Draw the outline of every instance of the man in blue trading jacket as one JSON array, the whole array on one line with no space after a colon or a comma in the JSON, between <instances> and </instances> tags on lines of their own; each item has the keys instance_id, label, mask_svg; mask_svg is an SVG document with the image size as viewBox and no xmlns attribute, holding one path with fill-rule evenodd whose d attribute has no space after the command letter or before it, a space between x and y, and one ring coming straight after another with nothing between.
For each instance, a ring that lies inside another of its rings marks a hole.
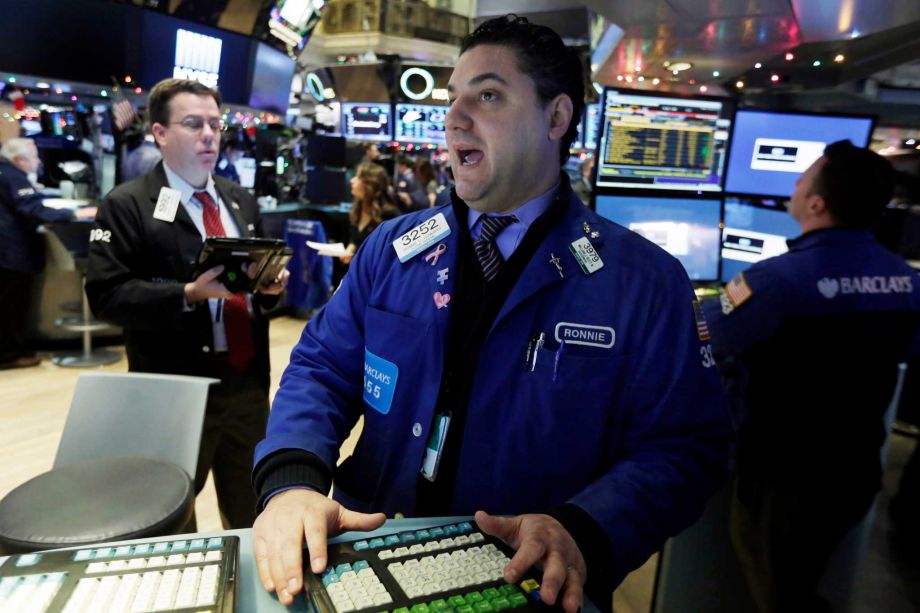
<instances>
[{"instance_id":1,"label":"man in blue trading jacket","mask_svg":"<svg viewBox=\"0 0 920 613\"><path fill-rule=\"evenodd\" d=\"M507 541L517 552L504 571L509 582L535 563L543 566L541 598L574 613L582 604L584 585L602 607L609 609L611 589L669 538L692 523L726 474L730 425L708 349L699 336L690 283L679 262L643 238L601 218L578 202L562 170L584 105L581 65L554 31L510 15L486 22L465 40L448 88L452 104L446 119L447 141L457 183L451 203L384 223L365 241L332 301L307 325L276 395L266 437L257 448L254 483L264 509L254 525L254 548L262 584L287 604L302 588L301 545L306 537L313 572L325 569L327 534L349 529L370 529L385 520L381 513L426 516L491 512L512 518L476 513L480 528ZM363 433L352 456L336 467L340 445L363 415ZM334 480L335 501L325 497Z\"/></svg>"},{"instance_id":2,"label":"man in blue trading jacket","mask_svg":"<svg viewBox=\"0 0 920 613\"><path fill-rule=\"evenodd\" d=\"M891 399L900 362L915 338L920 307L920 279L906 263L874 240L867 228L882 212L893 194L893 170L888 162L872 152L842 141L829 145L822 156L799 178L788 208L804 234L789 243L789 253L757 263L725 286L719 300L704 305L714 352L742 423L737 473L732 510L732 539L760 611L822 611L827 606L813 593L831 555L847 531L865 515L881 483L880 448L885 436L883 415Z\"/></svg>"},{"instance_id":3,"label":"man in blue trading jacket","mask_svg":"<svg viewBox=\"0 0 920 613\"><path fill-rule=\"evenodd\" d=\"M40 161L35 142L27 138L14 138L5 142L0 150L0 369L34 366L40 364L40 359L27 351L25 333L34 276L44 268L44 242L36 230L39 224L68 221L76 217L91 217L95 212L94 208L81 209L76 214L67 209L54 209L43 205L43 198L36 190L30 175L35 175L40 167Z\"/></svg>"}]
</instances>

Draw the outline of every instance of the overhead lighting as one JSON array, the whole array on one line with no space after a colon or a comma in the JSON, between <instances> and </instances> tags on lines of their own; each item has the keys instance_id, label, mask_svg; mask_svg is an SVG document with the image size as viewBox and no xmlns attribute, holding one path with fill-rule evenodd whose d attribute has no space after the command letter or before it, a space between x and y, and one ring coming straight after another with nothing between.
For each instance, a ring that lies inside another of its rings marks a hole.
<instances>
[{"instance_id":1,"label":"overhead lighting","mask_svg":"<svg viewBox=\"0 0 920 613\"><path fill-rule=\"evenodd\" d=\"M692 63L686 61L672 62L668 67L671 71L676 73L684 71L689 69L693 67Z\"/></svg>"},{"instance_id":2,"label":"overhead lighting","mask_svg":"<svg viewBox=\"0 0 920 613\"><path fill-rule=\"evenodd\" d=\"M860 36L860 32L856 29L854 28L850 33L849 35L851 39L854 39L859 37Z\"/></svg>"},{"instance_id":3,"label":"overhead lighting","mask_svg":"<svg viewBox=\"0 0 920 613\"><path fill-rule=\"evenodd\" d=\"M627 75L625 78L626 82L631 83L633 82L633 78L631 75Z\"/></svg>"},{"instance_id":4,"label":"overhead lighting","mask_svg":"<svg viewBox=\"0 0 920 613\"><path fill-rule=\"evenodd\" d=\"M744 87L744 82L740 80L735 83L736 88L741 89Z\"/></svg>"},{"instance_id":5,"label":"overhead lighting","mask_svg":"<svg viewBox=\"0 0 920 613\"><path fill-rule=\"evenodd\" d=\"M47 89L51 87L49 83L41 81L37 82L35 86L38 88L43 89Z\"/></svg>"},{"instance_id":6,"label":"overhead lighting","mask_svg":"<svg viewBox=\"0 0 920 613\"><path fill-rule=\"evenodd\" d=\"M820 60L815 60L814 62L813 60L812 66L816 67L820 67L822 63L821 62Z\"/></svg>"},{"instance_id":7,"label":"overhead lighting","mask_svg":"<svg viewBox=\"0 0 920 613\"><path fill-rule=\"evenodd\" d=\"M762 68L762 63L758 62L754 65L755 70L756 69L758 69Z\"/></svg>"},{"instance_id":8,"label":"overhead lighting","mask_svg":"<svg viewBox=\"0 0 920 613\"><path fill-rule=\"evenodd\" d=\"M913 138L912 138L905 141L905 144L909 146L913 146L916 144L916 140Z\"/></svg>"},{"instance_id":9,"label":"overhead lighting","mask_svg":"<svg viewBox=\"0 0 920 613\"><path fill-rule=\"evenodd\" d=\"M636 72L640 72L641 70L641 66L640 64L636 64L634 67L634 71Z\"/></svg>"},{"instance_id":10,"label":"overhead lighting","mask_svg":"<svg viewBox=\"0 0 920 613\"><path fill-rule=\"evenodd\" d=\"M678 71L674 71L671 73L675 76L676 76L680 73Z\"/></svg>"},{"instance_id":11,"label":"overhead lighting","mask_svg":"<svg viewBox=\"0 0 920 613\"><path fill-rule=\"evenodd\" d=\"M644 82L645 78L644 76L640 75L637 80L640 82Z\"/></svg>"},{"instance_id":12,"label":"overhead lighting","mask_svg":"<svg viewBox=\"0 0 920 613\"><path fill-rule=\"evenodd\" d=\"M624 79L623 75L617 75L616 80L622 82Z\"/></svg>"},{"instance_id":13,"label":"overhead lighting","mask_svg":"<svg viewBox=\"0 0 920 613\"><path fill-rule=\"evenodd\" d=\"M845 56L842 54L837 54L834 58L834 62L837 63L843 63L845 60Z\"/></svg>"},{"instance_id":14,"label":"overhead lighting","mask_svg":"<svg viewBox=\"0 0 920 613\"><path fill-rule=\"evenodd\" d=\"M126 75L124 80L126 84L127 83L131 83L132 82L132 78L130 75Z\"/></svg>"},{"instance_id":15,"label":"overhead lighting","mask_svg":"<svg viewBox=\"0 0 920 613\"><path fill-rule=\"evenodd\" d=\"M696 80L695 79L691 79L687 82L691 85L695 85L696 84Z\"/></svg>"},{"instance_id":16,"label":"overhead lighting","mask_svg":"<svg viewBox=\"0 0 920 613\"><path fill-rule=\"evenodd\" d=\"M652 85L657 85L660 83L660 79L656 77L657 78L654 78L652 82L654 84Z\"/></svg>"},{"instance_id":17,"label":"overhead lighting","mask_svg":"<svg viewBox=\"0 0 920 613\"><path fill-rule=\"evenodd\" d=\"M699 89L701 93L705 93L708 91L708 87L705 85L701 85Z\"/></svg>"},{"instance_id":18,"label":"overhead lighting","mask_svg":"<svg viewBox=\"0 0 920 613\"><path fill-rule=\"evenodd\" d=\"M795 55L791 52L787 52L784 57L786 61L790 61L794 60Z\"/></svg>"},{"instance_id":19,"label":"overhead lighting","mask_svg":"<svg viewBox=\"0 0 920 613\"><path fill-rule=\"evenodd\" d=\"M669 61L664 61L663 63L663 67L666 68L667 68L670 66L671 62Z\"/></svg>"},{"instance_id":20,"label":"overhead lighting","mask_svg":"<svg viewBox=\"0 0 920 613\"><path fill-rule=\"evenodd\" d=\"M780 75L773 73L770 78L771 82L776 83L778 83L780 80Z\"/></svg>"},{"instance_id":21,"label":"overhead lighting","mask_svg":"<svg viewBox=\"0 0 920 613\"><path fill-rule=\"evenodd\" d=\"M720 76L720 71L716 70L717 71L713 71L712 75L717 78L718 77Z\"/></svg>"}]
</instances>

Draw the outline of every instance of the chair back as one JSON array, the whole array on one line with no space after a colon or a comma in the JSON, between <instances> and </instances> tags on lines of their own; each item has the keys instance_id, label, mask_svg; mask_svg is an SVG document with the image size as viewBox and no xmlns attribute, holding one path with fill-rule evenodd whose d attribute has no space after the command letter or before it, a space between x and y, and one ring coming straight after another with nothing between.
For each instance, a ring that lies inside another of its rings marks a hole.
<instances>
[{"instance_id":1,"label":"chair back","mask_svg":"<svg viewBox=\"0 0 920 613\"><path fill-rule=\"evenodd\" d=\"M55 468L77 462L112 456L133 456L170 462L182 467L194 480L209 386L219 380L197 377L159 374L90 372L79 376L74 394L54 463Z\"/></svg>"}]
</instances>

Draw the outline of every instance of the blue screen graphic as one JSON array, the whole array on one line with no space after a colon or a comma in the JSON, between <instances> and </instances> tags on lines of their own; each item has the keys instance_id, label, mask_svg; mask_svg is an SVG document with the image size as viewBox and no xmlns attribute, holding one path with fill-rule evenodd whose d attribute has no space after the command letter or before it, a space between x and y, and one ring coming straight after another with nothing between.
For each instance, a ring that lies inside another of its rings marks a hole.
<instances>
[{"instance_id":1,"label":"blue screen graphic","mask_svg":"<svg viewBox=\"0 0 920 613\"><path fill-rule=\"evenodd\" d=\"M864 117L839 117L815 115L805 115L747 110L737 111L726 180L726 191L732 193L789 197L794 191L796 179L822 154L826 145L839 140L848 139L859 148L867 146L871 136L872 120Z\"/></svg>"},{"instance_id":2,"label":"blue screen graphic","mask_svg":"<svg viewBox=\"0 0 920 613\"><path fill-rule=\"evenodd\" d=\"M445 120L449 107L445 106L398 103L396 107L396 140L401 142L422 143L441 145L445 146Z\"/></svg>"},{"instance_id":3,"label":"blue screen graphic","mask_svg":"<svg viewBox=\"0 0 920 613\"><path fill-rule=\"evenodd\" d=\"M722 244L722 281L726 282L756 262L785 253L787 249L786 240L797 237L801 232L798 223L782 208L767 208L758 206L733 198L727 198L725 202Z\"/></svg>"},{"instance_id":4,"label":"blue screen graphic","mask_svg":"<svg viewBox=\"0 0 920 613\"><path fill-rule=\"evenodd\" d=\"M586 105L584 127L584 146L588 149L596 149L599 123L599 115L600 103Z\"/></svg>"},{"instance_id":5,"label":"blue screen graphic","mask_svg":"<svg viewBox=\"0 0 920 613\"><path fill-rule=\"evenodd\" d=\"M342 132L346 138L355 140L378 141L391 141L391 107L390 103L371 102L369 103L343 103L341 108L342 112Z\"/></svg>"},{"instance_id":6,"label":"blue screen graphic","mask_svg":"<svg viewBox=\"0 0 920 613\"><path fill-rule=\"evenodd\" d=\"M636 232L664 249L679 260L692 280L713 281L718 279L720 242L721 200L619 196L600 196L596 196L596 210L598 214Z\"/></svg>"}]
</instances>

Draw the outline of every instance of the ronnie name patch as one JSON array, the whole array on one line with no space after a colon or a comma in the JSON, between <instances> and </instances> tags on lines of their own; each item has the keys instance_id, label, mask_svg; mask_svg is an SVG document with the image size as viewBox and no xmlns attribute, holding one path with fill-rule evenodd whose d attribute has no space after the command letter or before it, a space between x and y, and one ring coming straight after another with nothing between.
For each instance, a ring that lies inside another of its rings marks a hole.
<instances>
[{"instance_id":1,"label":"ronnie name patch","mask_svg":"<svg viewBox=\"0 0 920 613\"><path fill-rule=\"evenodd\" d=\"M615 342L615 330L611 327L590 325L566 322L558 322L555 328L555 338L557 343L561 343L583 345L605 348L612 348Z\"/></svg>"}]
</instances>

